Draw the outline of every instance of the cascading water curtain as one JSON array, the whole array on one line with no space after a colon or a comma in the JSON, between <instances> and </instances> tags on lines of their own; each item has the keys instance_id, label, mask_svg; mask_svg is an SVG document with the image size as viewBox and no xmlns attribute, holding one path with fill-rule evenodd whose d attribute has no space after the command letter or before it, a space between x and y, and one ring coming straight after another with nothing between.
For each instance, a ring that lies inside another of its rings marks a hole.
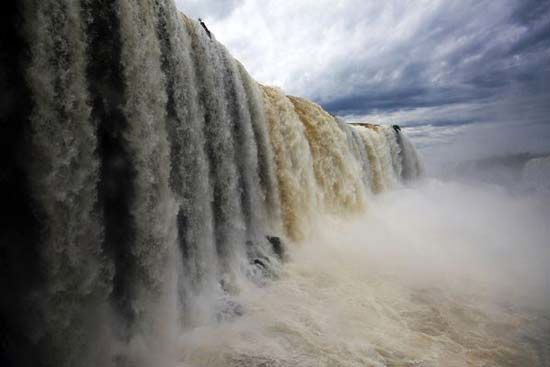
<instances>
[{"instance_id":1,"label":"cascading water curtain","mask_svg":"<svg viewBox=\"0 0 550 367\"><path fill-rule=\"evenodd\" d=\"M345 216L364 211L371 196L419 176L422 170L415 149L403 134L389 126L351 126L325 112L320 106L300 98L286 96L279 89L258 85L239 62L198 24L178 12L172 0L25 0L3 4L1 78L4 99L0 110L2 229L0 236L0 284L5 293L0 302L0 364L6 366L152 366L170 358L175 349L173 344L181 330L234 317L241 312L230 298L245 286L260 286L275 277L289 245L310 235L315 218L326 214Z\"/></svg>"}]
</instances>

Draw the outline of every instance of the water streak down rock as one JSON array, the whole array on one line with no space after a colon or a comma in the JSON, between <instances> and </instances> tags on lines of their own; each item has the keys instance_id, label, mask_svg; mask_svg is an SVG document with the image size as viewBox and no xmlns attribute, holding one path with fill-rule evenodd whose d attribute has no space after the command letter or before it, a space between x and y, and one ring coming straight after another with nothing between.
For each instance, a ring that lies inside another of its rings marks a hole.
<instances>
[{"instance_id":1,"label":"water streak down rock","mask_svg":"<svg viewBox=\"0 0 550 367\"><path fill-rule=\"evenodd\" d=\"M0 70L2 101L0 105L1 177L0 285L4 293L0 305L0 365L5 366L153 366L172 355L172 344L181 330L220 320L232 303L230 297L243 286L265 284L258 279L279 269L286 247L309 236L316 217L324 215L351 215L366 210L370 196L420 176L421 168L415 149L400 131L389 126L346 124L305 99L285 96L281 90L257 84L238 61L198 23L178 13L172 0L26 0L5 2L1 7L3 13Z\"/></svg>"}]
</instances>

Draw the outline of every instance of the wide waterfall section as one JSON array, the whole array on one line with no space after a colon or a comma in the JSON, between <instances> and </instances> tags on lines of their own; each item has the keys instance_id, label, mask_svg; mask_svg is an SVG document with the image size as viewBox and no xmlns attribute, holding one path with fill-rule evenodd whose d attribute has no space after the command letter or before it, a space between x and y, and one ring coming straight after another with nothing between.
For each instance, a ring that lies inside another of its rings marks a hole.
<instances>
[{"instance_id":1,"label":"wide waterfall section","mask_svg":"<svg viewBox=\"0 0 550 367\"><path fill-rule=\"evenodd\" d=\"M367 210L371 195L390 189L421 175L421 166L414 147L403 134L389 126L346 124L305 99L286 96L280 89L258 85L239 62L198 23L177 12L172 0L25 0L3 6L7 21L1 26L9 38L2 46L2 65L1 82L7 98L0 111L3 166L6 172L2 177L1 285L11 296L0 300L1 360L3 366L159 366L177 360L176 341L183 331L232 319L246 312L233 298L243 289L266 286L277 278L294 245L312 235L315 221L324 215L350 216Z\"/></svg>"},{"instance_id":2,"label":"wide waterfall section","mask_svg":"<svg viewBox=\"0 0 550 367\"><path fill-rule=\"evenodd\" d=\"M365 188L362 179L362 166L352 152L354 146L348 141L345 133L338 124L336 120L319 106L300 98L290 97L292 102L299 117L305 128L305 133L310 144L315 175L323 196L322 201L328 209L337 214L345 214L363 209L365 200Z\"/></svg>"}]
</instances>

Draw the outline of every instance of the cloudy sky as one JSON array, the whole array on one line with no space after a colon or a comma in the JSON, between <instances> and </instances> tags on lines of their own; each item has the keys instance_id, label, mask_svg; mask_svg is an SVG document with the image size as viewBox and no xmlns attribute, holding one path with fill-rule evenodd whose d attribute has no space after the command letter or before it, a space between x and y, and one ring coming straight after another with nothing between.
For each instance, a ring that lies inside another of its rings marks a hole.
<instances>
[{"instance_id":1,"label":"cloudy sky","mask_svg":"<svg viewBox=\"0 0 550 367\"><path fill-rule=\"evenodd\" d=\"M453 127L484 123L515 125L533 135L528 142L550 150L550 0L254 0L176 0L179 9L190 16L203 18L219 40L241 61L258 81L283 88L287 93L313 99L332 113L352 119L383 120L410 126ZM502 138L504 145L517 133Z\"/></svg>"}]
</instances>

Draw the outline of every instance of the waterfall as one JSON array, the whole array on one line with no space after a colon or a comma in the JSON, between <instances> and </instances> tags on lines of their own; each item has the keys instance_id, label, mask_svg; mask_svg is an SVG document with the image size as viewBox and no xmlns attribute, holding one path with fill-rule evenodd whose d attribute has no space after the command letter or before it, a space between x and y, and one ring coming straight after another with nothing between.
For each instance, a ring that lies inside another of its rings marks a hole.
<instances>
[{"instance_id":1,"label":"waterfall","mask_svg":"<svg viewBox=\"0 0 550 367\"><path fill-rule=\"evenodd\" d=\"M346 134L333 117L326 112L319 106L300 98L290 97L296 112L305 128L305 133L308 140L313 159L313 167L324 206L333 212L340 213L352 212L363 207L365 199L364 195L365 191L361 177L361 166L352 153L353 146L349 144Z\"/></svg>"},{"instance_id":2,"label":"waterfall","mask_svg":"<svg viewBox=\"0 0 550 367\"><path fill-rule=\"evenodd\" d=\"M350 125L326 112L318 105L298 97L288 97L280 89L259 85L230 53L195 21L178 12L172 0L27 0L2 5L6 18L2 30L9 35L1 47L2 88L6 97L0 108L3 174L0 183L3 225L0 238L2 275L0 284L12 296L0 301L0 362L6 366L159 366L174 353L174 342L183 330L240 316L244 311L231 298L244 287L261 287L275 280L293 245L312 235L316 219L326 215L349 216L366 211L373 195L398 186L421 175L421 164L413 145L401 131L390 126L364 124Z\"/></svg>"},{"instance_id":3,"label":"waterfall","mask_svg":"<svg viewBox=\"0 0 550 367\"><path fill-rule=\"evenodd\" d=\"M305 232L309 230L309 221L318 210L320 201L313 169L313 160L308 141L305 135L305 130L297 115L291 102L281 91L274 88L265 87L264 89L266 111L269 129L269 134L275 157L276 174L280 191L282 216L286 231L289 236L298 239L303 238Z\"/></svg>"}]
</instances>

